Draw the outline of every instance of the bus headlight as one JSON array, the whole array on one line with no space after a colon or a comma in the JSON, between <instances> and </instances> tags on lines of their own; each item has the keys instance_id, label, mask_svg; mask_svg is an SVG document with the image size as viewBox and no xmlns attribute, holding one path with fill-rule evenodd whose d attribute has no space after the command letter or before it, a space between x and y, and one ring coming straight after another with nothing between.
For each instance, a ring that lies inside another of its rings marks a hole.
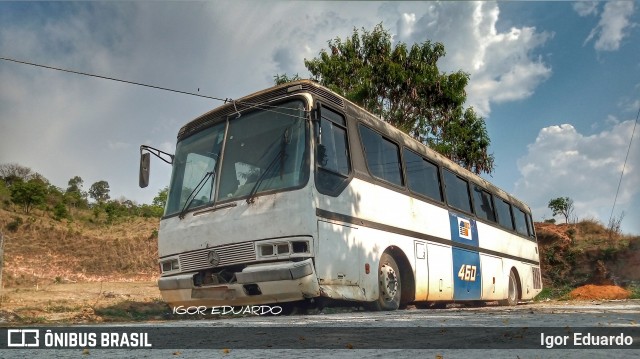
<instances>
[{"instance_id":1,"label":"bus headlight","mask_svg":"<svg viewBox=\"0 0 640 359\"><path fill-rule=\"evenodd\" d=\"M169 259L171 260L166 260L161 262L160 265L162 273L168 272L175 271L179 270L179 264L178 259Z\"/></svg>"},{"instance_id":2,"label":"bus headlight","mask_svg":"<svg viewBox=\"0 0 640 359\"><path fill-rule=\"evenodd\" d=\"M290 240L282 240L284 239L264 241L257 243L257 250L258 256L264 258L295 257L299 254L304 257L309 255L311 252L310 240L301 238L293 238Z\"/></svg>"}]
</instances>

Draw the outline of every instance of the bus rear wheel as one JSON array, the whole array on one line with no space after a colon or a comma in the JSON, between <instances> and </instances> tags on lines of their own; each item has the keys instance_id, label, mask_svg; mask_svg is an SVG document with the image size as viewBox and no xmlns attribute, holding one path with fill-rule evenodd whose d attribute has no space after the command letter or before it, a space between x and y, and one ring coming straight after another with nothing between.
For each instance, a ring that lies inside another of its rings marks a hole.
<instances>
[{"instance_id":1,"label":"bus rear wheel","mask_svg":"<svg viewBox=\"0 0 640 359\"><path fill-rule=\"evenodd\" d=\"M509 279L508 288L508 294L507 299L500 301L500 305L516 306L518 304L519 294L519 287L516 278L515 272L511 269L509 276L508 281Z\"/></svg>"},{"instance_id":2,"label":"bus rear wheel","mask_svg":"<svg viewBox=\"0 0 640 359\"><path fill-rule=\"evenodd\" d=\"M396 262L392 256L386 253L381 256L378 273L379 296L377 301L369 303L368 309L380 311L382 310L387 311L396 310L400 307L401 293L401 281L400 272Z\"/></svg>"}]
</instances>

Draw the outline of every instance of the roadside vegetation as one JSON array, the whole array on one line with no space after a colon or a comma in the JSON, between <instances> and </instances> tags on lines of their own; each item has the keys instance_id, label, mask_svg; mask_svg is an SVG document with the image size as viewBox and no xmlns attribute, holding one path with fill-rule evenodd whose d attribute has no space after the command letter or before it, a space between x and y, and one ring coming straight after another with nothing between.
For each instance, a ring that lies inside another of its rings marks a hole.
<instances>
[{"instance_id":1,"label":"roadside vegetation","mask_svg":"<svg viewBox=\"0 0 640 359\"><path fill-rule=\"evenodd\" d=\"M168 320L176 317L161 299L155 280L158 274L157 255L157 228L167 194L166 188L159 192L152 204L137 204L123 198L112 200L107 181L95 182L86 193L80 176L70 178L66 190L53 186L43 177L20 165L0 165L0 228L4 241L4 260L0 301L0 322L16 324L118 321ZM623 296L632 299L640 299L640 237L625 235L619 232L621 217L607 227L595 219L572 220L567 223L536 223L544 289L535 300L560 300L583 299L591 293ZM7 167L13 170L7 175Z\"/></svg>"}]
</instances>

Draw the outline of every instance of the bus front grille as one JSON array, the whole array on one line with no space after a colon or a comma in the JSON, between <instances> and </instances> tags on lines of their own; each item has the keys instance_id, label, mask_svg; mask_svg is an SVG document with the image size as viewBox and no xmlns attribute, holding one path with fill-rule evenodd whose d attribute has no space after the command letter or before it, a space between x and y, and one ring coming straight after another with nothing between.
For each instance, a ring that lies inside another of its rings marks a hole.
<instances>
[{"instance_id":1,"label":"bus front grille","mask_svg":"<svg viewBox=\"0 0 640 359\"><path fill-rule=\"evenodd\" d=\"M209 253L213 250L218 254L219 262L216 267L245 263L255 261L256 257L255 247L253 242L243 243L209 248L179 255L179 260L181 272L189 272L212 267L208 258Z\"/></svg>"}]
</instances>

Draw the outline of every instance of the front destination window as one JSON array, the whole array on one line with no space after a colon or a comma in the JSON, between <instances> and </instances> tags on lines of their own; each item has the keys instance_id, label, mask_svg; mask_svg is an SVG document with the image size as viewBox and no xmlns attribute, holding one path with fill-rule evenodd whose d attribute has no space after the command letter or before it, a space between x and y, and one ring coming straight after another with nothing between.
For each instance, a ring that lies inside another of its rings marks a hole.
<instances>
[{"instance_id":1,"label":"front destination window","mask_svg":"<svg viewBox=\"0 0 640 359\"><path fill-rule=\"evenodd\" d=\"M307 129L303 101L291 101L273 107L244 114L239 117L232 116L226 121L217 124L180 141L177 145L165 216L171 215L208 205L246 198L249 202L256 196L264 193L300 187L306 183L309 173L307 157Z\"/></svg>"}]
</instances>

